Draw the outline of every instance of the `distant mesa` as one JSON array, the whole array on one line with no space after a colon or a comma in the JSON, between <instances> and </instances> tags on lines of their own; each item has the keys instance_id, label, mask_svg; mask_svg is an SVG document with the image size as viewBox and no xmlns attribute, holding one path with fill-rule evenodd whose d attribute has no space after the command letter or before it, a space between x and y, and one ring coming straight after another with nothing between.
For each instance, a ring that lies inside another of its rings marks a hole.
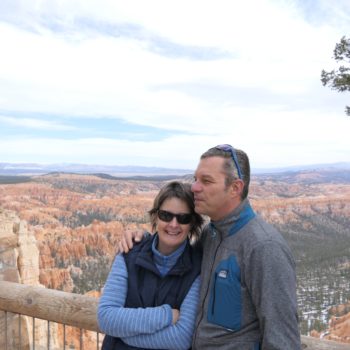
<instances>
[{"instance_id":1,"label":"distant mesa","mask_svg":"<svg viewBox=\"0 0 350 350\"><path fill-rule=\"evenodd\" d=\"M88 174L94 174L107 179L108 176L119 177L126 178L124 177L147 176L180 176L193 174L194 169L178 169L159 167L131 166L105 165L95 165L71 163L53 164L25 163L6 163L4 162L0 164L0 175L41 175L49 173L65 173ZM341 162L343 163L305 165L285 167L265 168L258 168L252 169L252 174L255 175L261 174L292 173L303 171L329 171L350 170L350 162Z\"/></svg>"},{"instance_id":2,"label":"distant mesa","mask_svg":"<svg viewBox=\"0 0 350 350\"><path fill-rule=\"evenodd\" d=\"M22 163L0 163L0 175L41 175L49 173L68 173L91 174L107 174L113 176L125 177L132 176L142 176L165 175L179 175L192 174L194 169L177 169L157 167L129 166L107 165L70 164L44 164Z\"/></svg>"}]
</instances>

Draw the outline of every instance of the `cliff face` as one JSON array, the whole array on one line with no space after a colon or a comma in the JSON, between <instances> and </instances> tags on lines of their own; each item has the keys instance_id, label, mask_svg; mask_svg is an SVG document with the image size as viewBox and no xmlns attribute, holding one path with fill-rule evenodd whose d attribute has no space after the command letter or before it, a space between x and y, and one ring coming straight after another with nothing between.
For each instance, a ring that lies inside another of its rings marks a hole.
<instances>
[{"instance_id":1,"label":"cliff face","mask_svg":"<svg viewBox=\"0 0 350 350\"><path fill-rule=\"evenodd\" d=\"M323 337L323 338L331 340L336 341L342 342L350 344L350 301L349 303L332 307L329 312L332 316L329 322L329 328Z\"/></svg>"},{"instance_id":2,"label":"cliff face","mask_svg":"<svg viewBox=\"0 0 350 350\"><path fill-rule=\"evenodd\" d=\"M7 211L0 211L1 218L0 223L0 268L1 266L0 275L0 280L6 280L16 282L20 282L21 280L17 263L18 257L19 252L18 251L19 243L17 234L20 220L14 214ZM39 266L38 271L39 273Z\"/></svg>"},{"instance_id":3,"label":"cliff face","mask_svg":"<svg viewBox=\"0 0 350 350\"><path fill-rule=\"evenodd\" d=\"M28 231L26 222L22 220L13 212L5 210L0 210L0 281L3 280L32 285L40 285L39 280L39 251L36 240L32 232ZM5 349L5 321L7 325L7 332L8 348L19 348L19 316L21 325L21 348L26 350L31 348L33 329L33 325L31 319L27 317L10 314L0 313L0 349ZM35 324L35 337L37 340L36 346L43 349L46 347L45 340L47 327L45 322L41 320L37 320ZM52 343L53 349L58 349L57 332L57 326L52 326Z\"/></svg>"},{"instance_id":4,"label":"cliff face","mask_svg":"<svg viewBox=\"0 0 350 350\"><path fill-rule=\"evenodd\" d=\"M350 184L323 183L305 184L286 183L279 181L264 180L266 181L253 181L251 185L251 193L250 198L255 210L259 212L266 220L273 224L285 224L303 221L311 216L327 216L330 218L350 218Z\"/></svg>"},{"instance_id":5,"label":"cliff face","mask_svg":"<svg viewBox=\"0 0 350 350\"><path fill-rule=\"evenodd\" d=\"M350 344L350 313L348 313L343 316L339 317L332 317L330 323L328 334L326 334L324 338L335 341L343 342L348 343Z\"/></svg>"},{"instance_id":6,"label":"cliff face","mask_svg":"<svg viewBox=\"0 0 350 350\"><path fill-rule=\"evenodd\" d=\"M330 318L329 327L325 332L318 332L314 330L310 334L311 337L329 340L337 342L346 343L350 344L350 312L344 315L339 317L334 316Z\"/></svg>"},{"instance_id":7,"label":"cliff face","mask_svg":"<svg viewBox=\"0 0 350 350\"><path fill-rule=\"evenodd\" d=\"M109 181L92 176L66 175L39 177L36 182L11 185L0 185L0 207L12 210L25 220L37 239L39 251L39 281L47 287L72 292L84 293L93 289L99 290L102 286L108 273L110 265L114 257L118 240L123 231L136 228L149 229L148 220L146 213L151 206L154 196L158 191L160 184L148 182Z\"/></svg>"},{"instance_id":8,"label":"cliff face","mask_svg":"<svg viewBox=\"0 0 350 350\"><path fill-rule=\"evenodd\" d=\"M39 251L36 239L32 231L28 231L26 220L22 220L12 211L4 210L0 209L0 280L4 280L31 285L40 285L39 280Z\"/></svg>"}]
</instances>

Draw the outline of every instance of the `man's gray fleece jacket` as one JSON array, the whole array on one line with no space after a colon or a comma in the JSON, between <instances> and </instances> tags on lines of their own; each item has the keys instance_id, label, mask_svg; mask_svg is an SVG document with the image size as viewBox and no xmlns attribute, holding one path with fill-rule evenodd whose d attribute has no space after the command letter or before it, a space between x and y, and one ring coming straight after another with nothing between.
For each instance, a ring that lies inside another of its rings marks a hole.
<instances>
[{"instance_id":1,"label":"man's gray fleece jacket","mask_svg":"<svg viewBox=\"0 0 350 350\"><path fill-rule=\"evenodd\" d=\"M222 220L208 224L204 230L202 239L203 245L203 258L201 274L202 285L198 312L192 349L197 350L215 349L232 350L301 350L300 336L298 325L296 290L295 263L291 251L282 236L271 226L253 212L248 200L244 200L234 212Z\"/></svg>"}]
</instances>

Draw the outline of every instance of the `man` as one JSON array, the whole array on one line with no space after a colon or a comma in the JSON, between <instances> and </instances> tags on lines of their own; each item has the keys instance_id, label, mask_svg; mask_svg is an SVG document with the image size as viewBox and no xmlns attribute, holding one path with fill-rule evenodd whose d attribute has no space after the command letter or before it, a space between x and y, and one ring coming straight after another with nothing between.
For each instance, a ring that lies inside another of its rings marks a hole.
<instances>
[{"instance_id":1,"label":"man","mask_svg":"<svg viewBox=\"0 0 350 350\"><path fill-rule=\"evenodd\" d=\"M201 241L203 245L203 257L201 275L202 280L199 307L192 349L201 350L209 349L238 350L301 350L297 311L295 265L291 251L282 236L271 226L254 213L247 198L250 179L250 169L248 157L243 151L234 149L231 145L220 145L210 149L202 155L195 173L192 189L195 201L195 212L209 216L210 222L203 230ZM130 237L121 241L120 247L125 251L132 245Z\"/></svg>"}]
</instances>

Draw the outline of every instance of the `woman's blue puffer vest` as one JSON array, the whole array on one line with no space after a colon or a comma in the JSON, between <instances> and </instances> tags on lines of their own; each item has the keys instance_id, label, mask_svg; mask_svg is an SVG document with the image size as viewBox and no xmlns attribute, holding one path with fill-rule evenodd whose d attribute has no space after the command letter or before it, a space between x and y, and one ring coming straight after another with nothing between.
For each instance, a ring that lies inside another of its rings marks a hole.
<instances>
[{"instance_id":1,"label":"woman's blue puffer vest","mask_svg":"<svg viewBox=\"0 0 350 350\"><path fill-rule=\"evenodd\" d=\"M167 304L174 308L179 309L184 299L196 278L200 274L201 262L201 248L191 246L188 242L183 253L179 258L176 263L166 276L162 277L159 272L153 261L152 244L154 236L149 236L136 245L128 254L124 254L124 257L128 272L128 292L125 307L138 308L152 307ZM103 343L102 350L115 350L140 349L126 344L119 338L106 335Z\"/></svg>"}]
</instances>

